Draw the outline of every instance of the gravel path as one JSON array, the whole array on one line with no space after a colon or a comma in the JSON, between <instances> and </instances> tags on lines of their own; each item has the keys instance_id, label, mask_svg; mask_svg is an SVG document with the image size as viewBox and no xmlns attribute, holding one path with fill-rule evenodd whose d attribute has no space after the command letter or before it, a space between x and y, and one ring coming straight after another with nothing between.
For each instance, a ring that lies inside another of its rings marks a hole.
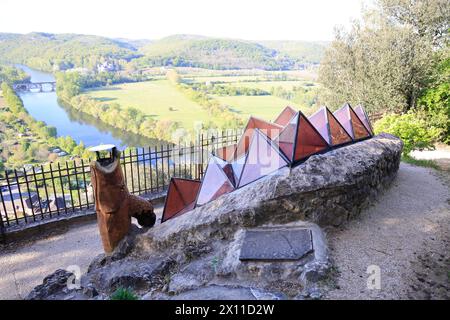
<instances>
[{"instance_id":1,"label":"gravel path","mask_svg":"<svg viewBox=\"0 0 450 320\"><path fill-rule=\"evenodd\" d=\"M19 246L10 244L6 246L0 246L0 299L21 299L27 296L30 291L36 286L42 283L43 278L58 269L65 269L70 266L75 265L79 266L83 274L86 271L92 259L103 251L96 220L72 226L67 230L57 230L43 238L36 240L31 240L20 244ZM159 219L162 213L162 206L157 206L154 211Z\"/></svg>"},{"instance_id":2,"label":"gravel path","mask_svg":"<svg viewBox=\"0 0 450 320\"><path fill-rule=\"evenodd\" d=\"M60 232L35 241L30 241L15 247L11 245L0 249L0 299L21 299L27 296L30 291L36 286L42 283L44 277L58 269L65 269L69 266L74 265L80 266L82 272L86 271L90 262L94 257L102 252L102 247L96 222L95 220L71 228L65 233Z\"/></svg>"},{"instance_id":3,"label":"gravel path","mask_svg":"<svg viewBox=\"0 0 450 320\"><path fill-rule=\"evenodd\" d=\"M442 144L437 144L435 150L423 151L415 151L411 152L411 156L416 159L431 160L435 161L438 166L443 170L450 171L450 146Z\"/></svg>"},{"instance_id":4,"label":"gravel path","mask_svg":"<svg viewBox=\"0 0 450 320\"><path fill-rule=\"evenodd\" d=\"M402 163L396 179L391 187L378 199L377 203L363 212L359 218L350 222L341 230L331 230L327 233L332 258L337 266L334 288L325 295L327 299L450 299L450 206L449 177L448 173ZM378 265L381 271L381 289L367 289L368 274L366 272L369 265Z\"/></svg>"}]
</instances>

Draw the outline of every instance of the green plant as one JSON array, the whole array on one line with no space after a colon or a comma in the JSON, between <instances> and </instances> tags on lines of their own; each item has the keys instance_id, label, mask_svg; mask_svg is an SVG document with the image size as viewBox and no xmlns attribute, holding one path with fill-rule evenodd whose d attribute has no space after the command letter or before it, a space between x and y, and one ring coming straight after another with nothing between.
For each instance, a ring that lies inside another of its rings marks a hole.
<instances>
[{"instance_id":1,"label":"green plant","mask_svg":"<svg viewBox=\"0 0 450 320\"><path fill-rule=\"evenodd\" d=\"M215 273L216 271L217 273L217 268L219 263L219 259L218 257L214 257L211 261L211 265Z\"/></svg>"},{"instance_id":2,"label":"green plant","mask_svg":"<svg viewBox=\"0 0 450 320\"><path fill-rule=\"evenodd\" d=\"M412 112L400 115L398 114L393 114L387 115L375 123L374 127L375 133L386 132L397 136L402 139L404 144L403 151L404 156L409 155L410 152L414 150L434 149L434 142L439 134L439 130L435 128L430 128L426 121L422 119Z\"/></svg>"},{"instance_id":3,"label":"green plant","mask_svg":"<svg viewBox=\"0 0 450 320\"><path fill-rule=\"evenodd\" d=\"M129 288L127 288L119 287L110 297L111 300L137 300L139 299L137 295Z\"/></svg>"},{"instance_id":4,"label":"green plant","mask_svg":"<svg viewBox=\"0 0 450 320\"><path fill-rule=\"evenodd\" d=\"M450 66L450 58L447 58L438 66L436 71L437 75L437 79L423 94L418 101L419 106L418 110L424 119L433 127L439 129L439 140L448 144L450 143Z\"/></svg>"}]
</instances>

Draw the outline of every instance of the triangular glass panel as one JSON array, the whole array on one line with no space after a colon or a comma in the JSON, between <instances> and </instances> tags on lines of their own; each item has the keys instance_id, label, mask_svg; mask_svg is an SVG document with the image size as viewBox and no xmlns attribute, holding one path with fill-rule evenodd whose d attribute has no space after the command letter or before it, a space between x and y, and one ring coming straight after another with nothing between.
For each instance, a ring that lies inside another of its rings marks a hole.
<instances>
[{"instance_id":1,"label":"triangular glass panel","mask_svg":"<svg viewBox=\"0 0 450 320\"><path fill-rule=\"evenodd\" d=\"M225 174L233 185L234 186L236 186L235 181L235 176L232 164L219 158L220 157L215 157L215 159L218 165L221 167Z\"/></svg>"},{"instance_id":2,"label":"triangular glass panel","mask_svg":"<svg viewBox=\"0 0 450 320\"><path fill-rule=\"evenodd\" d=\"M293 107L288 106L287 107L283 109L283 110L278 116L275 120L274 123L275 123L284 127L285 126L290 123L290 122L295 115L296 115L297 111L292 108Z\"/></svg>"},{"instance_id":3,"label":"triangular glass panel","mask_svg":"<svg viewBox=\"0 0 450 320\"><path fill-rule=\"evenodd\" d=\"M322 107L314 114L308 118L308 119L326 141L329 145L335 146L350 142L353 140L346 131L340 124L333 115L330 110L326 107Z\"/></svg>"},{"instance_id":4,"label":"triangular glass panel","mask_svg":"<svg viewBox=\"0 0 450 320\"><path fill-rule=\"evenodd\" d=\"M364 125L352 108L350 106L350 114L355 140L358 140L370 137L370 133L369 132Z\"/></svg>"},{"instance_id":5,"label":"triangular glass panel","mask_svg":"<svg viewBox=\"0 0 450 320\"><path fill-rule=\"evenodd\" d=\"M326 150L330 146L327 142L314 127L309 121L306 116L299 112L297 130L296 141L294 149L294 153L293 162L299 161L304 159L316 153Z\"/></svg>"},{"instance_id":6,"label":"triangular glass panel","mask_svg":"<svg viewBox=\"0 0 450 320\"><path fill-rule=\"evenodd\" d=\"M329 127L331 144L332 146L336 146L351 142L352 142L352 138L351 137L339 122L334 116L328 108L326 108L327 112L327 116Z\"/></svg>"},{"instance_id":7,"label":"triangular glass panel","mask_svg":"<svg viewBox=\"0 0 450 320\"><path fill-rule=\"evenodd\" d=\"M255 129L259 129L263 133L271 139L272 139L279 135L280 131L283 129L280 125L273 123L260 119L251 116L238 143L234 157L235 160L241 157L246 154L254 131Z\"/></svg>"},{"instance_id":8,"label":"triangular glass panel","mask_svg":"<svg viewBox=\"0 0 450 320\"><path fill-rule=\"evenodd\" d=\"M321 107L319 110L308 118L311 123L325 140L326 140L328 144L331 144L331 137L330 130L328 122L327 111L325 107Z\"/></svg>"},{"instance_id":9,"label":"triangular glass panel","mask_svg":"<svg viewBox=\"0 0 450 320\"><path fill-rule=\"evenodd\" d=\"M233 144L233 145L226 146L219 148L215 151L215 155L219 158L225 161L232 161L233 159L237 144Z\"/></svg>"},{"instance_id":10,"label":"triangular glass panel","mask_svg":"<svg viewBox=\"0 0 450 320\"><path fill-rule=\"evenodd\" d=\"M373 135L373 130L368 116L364 109L361 105L358 105L358 106L354 108L354 110L359 119L361 120L367 130L369 131L370 135Z\"/></svg>"},{"instance_id":11,"label":"triangular glass panel","mask_svg":"<svg viewBox=\"0 0 450 320\"><path fill-rule=\"evenodd\" d=\"M242 170L244 166L245 162L246 155L244 155L239 158L232 161L231 164L234 175L234 179L237 183L239 180L240 175L241 177Z\"/></svg>"},{"instance_id":12,"label":"triangular glass panel","mask_svg":"<svg viewBox=\"0 0 450 320\"><path fill-rule=\"evenodd\" d=\"M211 201L216 199L222 195L230 192L234 190L234 187L232 183L225 173L221 166L217 161L217 157L211 157L209 162L201 184L200 190L197 197L196 206L203 205Z\"/></svg>"},{"instance_id":13,"label":"triangular glass panel","mask_svg":"<svg viewBox=\"0 0 450 320\"><path fill-rule=\"evenodd\" d=\"M173 218L193 209L195 204L195 202L201 183L200 181L187 179L177 178L172 178L170 181L163 212L161 222L165 222L169 219Z\"/></svg>"},{"instance_id":14,"label":"triangular glass panel","mask_svg":"<svg viewBox=\"0 0 450 320\"><path fill-rule=\"evenodd\" d=\"M362 122L358 117L355 112L347 102L341 108L334 112L334 115L336 118L354 140L359 140L370 136L370 134Z\"/></svg>"},{"instance_id":15,"label":"triangular glass panel","mask_svg":"<svg viewBox=\"0 0 450 320\"><path fill-rule=\"evenodd\" d=\"M335 117L350 136L354 139L353 131L350 116L349 106L348 104L344 104L340 109L336 110L333 114Z\"/></svg>"},{"instance_id":16,"label":"triangular glass panel","mask_svg":"<svg viewBox=\"0 0 450 320\"><path fill-rule=\"evenodd\" d=\"M269 139L259 130L255 128L252 139L241 175L240 177L238 186L241 187L246 185L262 177L270 174L287 165L288 161L284 157L278 150L275 144Z\"/></svg>"},{"instance_id":17,"label":"triangular glass panel","mask_svg":"<svg viewBox=\"0 0 450 320\"><path fill-rule=\"evenodd\" d=\"M292 161L293 157L295 140L297 128L299 113L293 117L289 123L283 129L278 137L274 139L279 148L289 161Z\"/></svg>"}]
</instances>

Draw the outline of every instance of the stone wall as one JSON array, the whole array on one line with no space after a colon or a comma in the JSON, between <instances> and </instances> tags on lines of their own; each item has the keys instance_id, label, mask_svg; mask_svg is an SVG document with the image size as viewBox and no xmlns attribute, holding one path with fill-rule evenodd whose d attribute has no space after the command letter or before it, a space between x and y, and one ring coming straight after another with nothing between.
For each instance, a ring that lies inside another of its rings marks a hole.
<instances>
[{"instance_id":1,"label":"stone wall","mask_svg":"<svg viewBox=\"0 0 450 320\"><path fill-rule=\"evenodd\" d=\"M146 252L148 246L160 249L176 246L184 246L192 240L226 237L240 227L253 227L267 223L286 223L299 220L314 222L322 226L337 226L357 215L393 180L398 170L401 158L402 144L401 140L389 134L383 134L370 139L330 151L324 154L312 156L305 162L292 169L286 168L235 191L173 220L150 229L146 234L139 237L139 241Z\"/></svg>"},{"instance_id":2,"label":"stone wall","mask_svg":"<svg viewBox=\"0 0 450 320\"><path fill-rule=\"evenodd\" d=\"M126 238L111 256L100 255L92 263L87 274L82 277L82 290L67 292L57 291L47 295L42 294L43 285L29 297L66 298L86 298L90 297L105 298L118 287L130 287L145 298L167 298L175 295L202 298L201 294L209 295L233 293L229 298L247 297L250 289L254 296L294 298L306 290L310 281L329 266L325 244L318 226L339 226L360 213L395 177L399 167L402 148L402 141L392 135L382 134L370 139L333 150L324 154L312 156L305 162L291 169L285 168L181 216L147 230L136 230ZM314 239L316 248L313 253L300 261L282 262L245 262L238 260L243 233L247 228L309 226L315 233Z\"/></svg>"}]
</instances>

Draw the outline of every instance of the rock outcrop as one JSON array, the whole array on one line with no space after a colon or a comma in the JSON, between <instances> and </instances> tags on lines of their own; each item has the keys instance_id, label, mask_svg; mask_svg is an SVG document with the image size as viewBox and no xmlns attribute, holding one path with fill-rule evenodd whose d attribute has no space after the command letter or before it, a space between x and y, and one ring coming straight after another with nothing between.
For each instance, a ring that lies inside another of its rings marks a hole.
<instances>
[{"instance_id":1,"label":"rock outcrop","mask_svg":"<svg viewBox=\"0 0 450 320\"><path fill-rule=\"evenodd\" d=\"M236 293L235 298L244 297L248 299L250 294L256 299L304 298L312 291L311 297L321 296L313 284L325 276L330 265L324 238L319 226L339 226L360 213L395 177L399 166L402 148L402 141L392 135L382 134L370 139L333 150L324 154L312 156L308 160L294 168L285 168L181 216L146 231L141 229L126 237L112 255L101 255L95 259L82 279L80 292L98 292L97 298L108 297L117 287L129 287L144 298L151 299L185 298L229 297ZM257 228L307 228L311 230L314 250L301 259L289 261L239 261L239 253L246 230ZM34 297L46 298L41 294L37 293L35 288Z\"/></svg>"}]
</instances>

